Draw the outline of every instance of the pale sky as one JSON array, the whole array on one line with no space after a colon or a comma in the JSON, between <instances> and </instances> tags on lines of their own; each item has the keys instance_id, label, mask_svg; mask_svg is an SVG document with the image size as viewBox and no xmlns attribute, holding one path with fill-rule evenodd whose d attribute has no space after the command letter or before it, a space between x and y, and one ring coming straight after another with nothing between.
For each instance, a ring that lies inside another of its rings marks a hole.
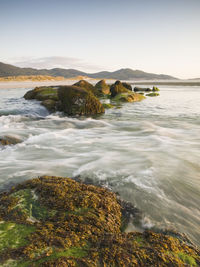
<instances>
[{"instance_id":1,"label":"pale sky","mask_svg":"<svg viewBox=\"0 0 200 267\"><path fill-rule=\"evenodd\" d=\"M73 68L88 72L95 72L103 70L116 70L122 68L140 69L147 72L168 74L180 78L200 78L200 0L0 0L0 61L17 65L23 67L50 68L56 67Z\"/></svg>"}]
</instances>

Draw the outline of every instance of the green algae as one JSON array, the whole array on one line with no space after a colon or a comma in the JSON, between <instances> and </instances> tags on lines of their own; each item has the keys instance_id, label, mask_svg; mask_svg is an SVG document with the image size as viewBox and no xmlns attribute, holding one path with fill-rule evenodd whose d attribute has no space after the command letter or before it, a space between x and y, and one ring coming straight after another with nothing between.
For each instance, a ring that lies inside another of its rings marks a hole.
<instances>
[{"instance_id":1,"label":"green algae","mask_svg":"<svg viewBox=\"0 0 200 267\"><path fill-rule=\"evenodd\" d=\"M112 98L112 101L119 102L131 102L140 101L146 98L142 95L137 93L129 92L131 91L124 93L119 93Z\"/></svg>"},{"instance_id":2,"label":"green algae","mask_svg":"<svg viewBox=\"0 0 200 267\"><path fill-rule=\"evenodd\" d=\"M153 97L159 96L159 93L157 93L153 92L153 93L146 94L146 96Z\"/></svg>"},{"instance_id":3,"label":"green algae","mask_svg":"<svg viewBox=\"0 0 200 267\"><path fill-rule=\"evenodd\" d=\"M35 231L35 227L33 226L18 224L11 222L1 222L0 225L0 252L7 248L17 248L26 245L28 242L29 241L25 238L28 236L33 232Z\"/></svg>"},{"instance_id":4,"label":"green algae","mask_svg":"<svg viewBox=\"0 0 200 267\"><path fill-rule=\"evenodd\" d=\"M190 266L197 266L197 264L194 258L194 257L191 256L182 252L180 252L177 254L178 256L182 261Z\"/></svg>"},{"instance_id":5,"label":"green algae","mask_svg":"<svg viewBox=\"0 0 200 267\"><path fill-rule=\"evenodd\" d=\"M105 109L110 109L116 107L113 105L108 103L104 103L102 104Z\"/></svg>"},{"instance_id":6,"label":"green algae","mask_svg":"<svg viewBox=\"0 0 200 267\"><path fill-rule=\"evenodd\" d=\"M0 217L5 221L11 218L13 222L7 222L18 226L13 215L13 210L17 208L30 216L34 216L42 220L34 222L27 222L27 217L22 217L20 220L31 225L23 225L23 227L35 227L32 232L24 234L25 238L21 235L22 240L19 247L6 247L0 255L0 263L3 267L8 266L28 267L29 266L96 266L115 266L119 267L134 266L185 266L183 265L198 266L200 263L200 252L199 250L168 234L157 233L150 231L125 233L121 229L123 222L128 223L123 217L122 205L115 194L104 188L83 184L68 178L43 176L26 182L13 188L10 193L0 195ZM36 210L32 211L35 204L46 211ZM48 214L50 209L57 211L50 216Z\"/></svg>"},{"instance_id":7,"label":"green algae","mask_svg":"<svg viewBox=\"0 0 200 267\"><path fill-rule=\"evenodd\" d=\"M16 207L20 207L21 211L27 216L29 220L34 221L40 220L42 219L46 219L47 217L51 217L55 215L56 211L54 210L50 210L48 209L39 202L38 197L34 191L35 190L27 189L22 189L10 195L18 199L18 203L16 206Z\"/></svg>"}]
</instances>

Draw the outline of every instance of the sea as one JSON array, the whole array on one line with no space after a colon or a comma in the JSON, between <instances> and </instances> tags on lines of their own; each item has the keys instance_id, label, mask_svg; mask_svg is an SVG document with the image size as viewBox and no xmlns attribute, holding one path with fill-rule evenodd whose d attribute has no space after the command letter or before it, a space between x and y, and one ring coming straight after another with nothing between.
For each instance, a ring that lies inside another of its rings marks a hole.
<instances>
[{"instance_id":1,"label":"sea","mask_svg":"<svg viewBox=\"0 0 200 267\"><path fill-rule=\"evenodd\" d=\"M23 98L24 94L33 87L27 85L22 88L15 86L9 88L0 86L0 136L8 135L20 138L23 142L16 145L0 148L0 191L6 190L16 183L43 175L49 175L69 177L78 177L83 181L88 179L95 184L100 184L119 194L122 199L130 202L139 209L142 215L139 224L134 225L134 217L128 229L142 231L146 229L168 229L184 233L197 245L200 245L200 86L160 86L160 97L148 97L141 102L125 103L119 107L111 109L107 109L104 115L93 117L69 117L61 113L50 114L37 100L28 101Z\"/></svg>"}]
</instances>

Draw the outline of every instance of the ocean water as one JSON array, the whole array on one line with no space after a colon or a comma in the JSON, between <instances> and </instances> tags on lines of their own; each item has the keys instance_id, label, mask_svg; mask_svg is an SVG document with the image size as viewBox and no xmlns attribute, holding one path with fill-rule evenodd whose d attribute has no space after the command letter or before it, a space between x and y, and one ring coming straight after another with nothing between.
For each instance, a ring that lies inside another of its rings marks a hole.
<instances>
[{"instance_id":1,"label":"ocean water","mask_svg":"<svg viewBox=\"0 0 200 267\"><path fill-rule=\"evenodd\" d=\"M74 118L65 116L61 113L49 114L47 110L36 101L26 101L23 97L24 93L32 88L0 89L0 135L13 135L22 139L22 143L4 148L0 148L0 190L3 190L18 182L42 175L52 175L74 177L78 175L83 179L89 178L104 185L119 193L123 199L132 202L143 214L139 227L140 230L147 228L167 228L186 233L193 242L200 246L200 87L160 86L160 97L148 98L141 102L123 104L120 109L110 109L102 116L86 118ZM130 229L134 229L134 225L130 225Z\"/></svg>"}]
</instances>

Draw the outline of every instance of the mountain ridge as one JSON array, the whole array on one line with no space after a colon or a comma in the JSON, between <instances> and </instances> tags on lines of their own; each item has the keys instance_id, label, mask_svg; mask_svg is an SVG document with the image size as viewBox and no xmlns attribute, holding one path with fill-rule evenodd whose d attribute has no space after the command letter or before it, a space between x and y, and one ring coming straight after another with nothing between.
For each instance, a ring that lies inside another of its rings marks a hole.
<instances>
[{"instance_id":1,"label":"mountain ridge","mask_svg":"<svg viewBox=\"0 0 200 267\"><path fill-rule=\"evenodd\" d=\"M6 64L2 62L0 62L0 77L18 76L23 75L45 75L57 77L57 76L61 76L65 78L72 78L78 76L86 76L90 78L109 79L131 80L132 79L155 80L177 80L178 78L169 75L161 74L148 73L140 70L133 70L129 68L123 68L112 72L110 71L103 71L95 73L89 73L81 71L74 69L54 68L50 69L43 69L25 68L21 68L10 64Z\"/></svg>"}]
</instances>

